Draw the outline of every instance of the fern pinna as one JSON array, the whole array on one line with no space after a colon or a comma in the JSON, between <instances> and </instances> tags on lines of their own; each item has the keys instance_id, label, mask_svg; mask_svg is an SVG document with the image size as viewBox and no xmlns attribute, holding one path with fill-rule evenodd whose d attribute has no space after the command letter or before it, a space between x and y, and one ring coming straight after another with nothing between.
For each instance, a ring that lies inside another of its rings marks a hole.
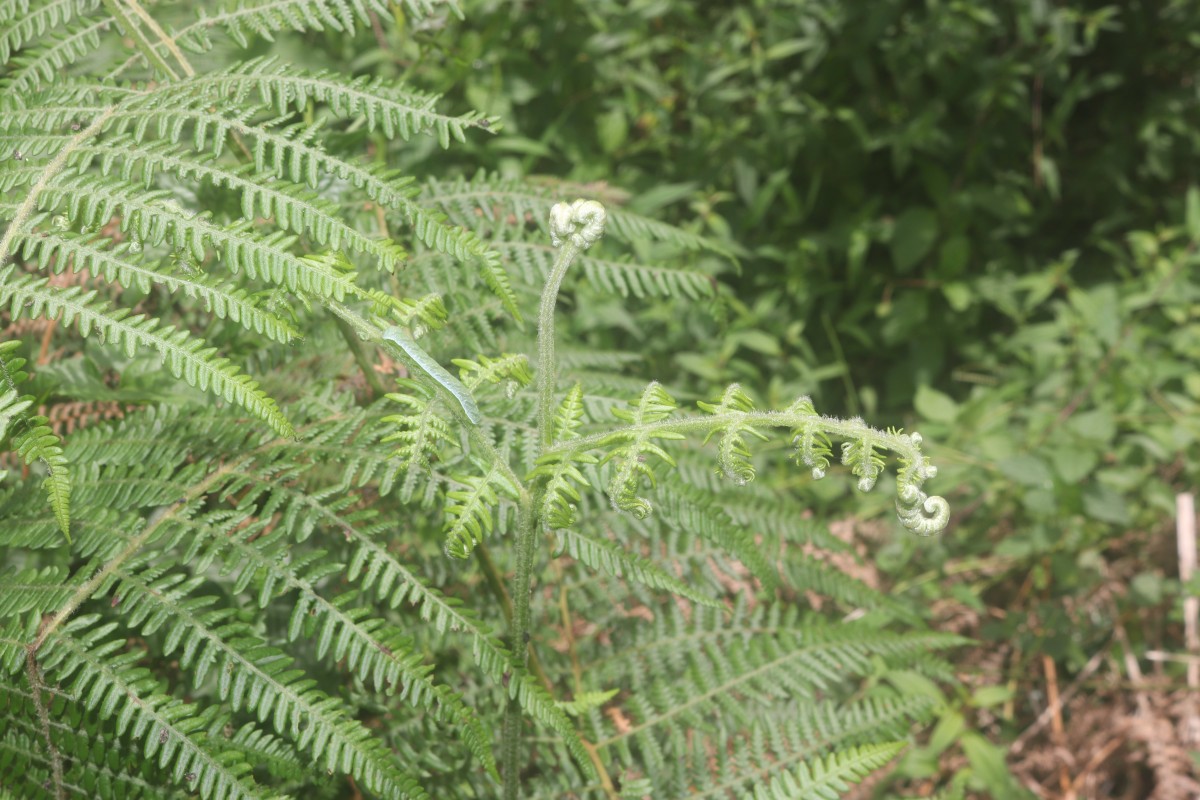
<instances>
[{"instance_id":1,"label":"fern pinna","mask_svg":"<svg viewBox=\"0 0 1200 800\"><path fill-rule=\"evenodd\" d=\"M949 507L922 487L934 474L916 436L818 415L806 397L779 411L757 410L750 391L732 385L686 414L665 384L630 390L629 353L558 346L554 316L565 280L589 292L679 301L712 298L722 249L701 236L573 195L577 187L490 176L417 182L392 165L430 157L422 137L441 146L498 131L498 119L438 112L436 99L385 79L297 65L267 44L315 30L349 39L398 19L415 23L459 10L451 1L261 0L191 11L123 0L0 0L0 337L0 636L0 797L722 797L828 797L892 758L935 699L912 688L912 676L950 677L937 653L958 640L923 629L899 604L812 555L846 546L802 514L803 506L756 481L755 447L791 446L791 459L820 479L839 452L863 491L877 483L889 452L899 459L895 500L902 524L925 535L945 527ZM44 410L63 400L116 403L125 418L59 436ZM835 623L802 600L808 590L860 615Z\"/></svg>"}]
</instances>

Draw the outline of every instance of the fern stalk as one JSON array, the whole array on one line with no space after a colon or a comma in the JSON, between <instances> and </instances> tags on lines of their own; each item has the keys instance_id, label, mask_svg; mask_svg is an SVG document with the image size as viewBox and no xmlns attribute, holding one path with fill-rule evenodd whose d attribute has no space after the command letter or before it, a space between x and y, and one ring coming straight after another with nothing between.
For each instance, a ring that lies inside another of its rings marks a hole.
<instances>
[{"instance_id":1,"label":"fern stalk","mask_svg":"<svg viewBox=\"0 0 1200 800\"><path fill-rule=\"evenodd\" d=\"M37 208L39 196L65 167L69 159L79 145L97 135L116 111L116 106L110 106L94 118L89 125L78 132L46 165L38 180L29 190L24 200L13 214L3 237L0 241L0 265L4 264L12 253L14 243L19 233Z\"/></svg>"},{"instance_id":2,"label":"fern stalk","mask_svg":"<svg viewBox=\"0 0 1200 800\"><path fill-rule=\"evenodd\" d=\"M559 250L542 292L539 310L537 345L538 415L541 450L553 445L556 375L554 312L560 287L567 271L580 254L598 240L603 233L606 214L603 206L594 201L578 200L571 204L559 203L551 209L550 222L552 242ZM521 498L518 506L517 531L517 565L513 588L514 610L511 629L514 658L523 669L527 660L531 625L530 599L537 530L534 508L535 498L521 485ZM520 790L518 763L522 715L520 706L514 696L506 707L502 725L502 760L504 764L504 800L517 800Z\"/></svg>"},{"instance_id":3,"label":"fern stalk","mask_svg":"<svg viewBox=\"0 0 1200 800\"><path fill-rule=\"evenodd\" d=\"M579 255L597 241L603 233L606 215L604 208L598 202L579 200L572 204L558 203L551 210L551 240L559 249L541 296L538 324L538 415L542 449L549 447L553 440L554 393L556 388L555 337L554 313L561 284L566 272Z\"/></svg>"}]
</instances>

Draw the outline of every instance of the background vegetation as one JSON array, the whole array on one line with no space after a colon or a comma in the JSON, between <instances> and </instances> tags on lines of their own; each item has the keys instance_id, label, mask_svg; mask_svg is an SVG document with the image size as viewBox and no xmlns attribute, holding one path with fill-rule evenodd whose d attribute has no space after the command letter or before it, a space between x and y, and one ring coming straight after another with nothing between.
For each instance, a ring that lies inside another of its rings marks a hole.
<instances>
[{"instance_id":1,"label":"background vegetation","mask_svg":"<svg viewBox=\"0 0 1200 800\"><path fill-rule=\"evenodd\" d=\"M1179 661L1147 660L1147 654L1183 652L1181 601L1200 587L1179 582L1174 536L1175 494L1200 485L1200 278L1195 247L1200 240L1200 7L1188 0L1116 3L907 0L714 3L705 0L481 1L464 3L464 21L448 13L343 33L333 30L251 45L250 54L278 55L447 94L447 112L478 110L504 121L498 133L443 152L434 140L397 145L364 128L339 134L346 150L365 149L410 174L446 179L486 169L510 178L533 176L551 193L567 182L587 184L592 194L714 240L737 257L697 254L691 265L715 277L715 300L687 305L648 297L626 300L584 282L559 325L579 347L639 354L631 373L661 379L690 401L735 380L764 407L782 407L806 393L823 412L922 431L954 512L949 531L935 539L913 537L881 514L890 497L863 495L852 518L831 525L850 551L833 562L934 630L970 636L976 644L953 652L954 674L939 684L917 669L889 678L932 703L931 722L893 765L856 790L860 796L1184 798L1197 792L1198 706ZM35 370L47 417L64 433L130 404L169 397L172 390L136 361L115 387L104 351L90 350L79 375L51 367ZM835 475L817 484L793 469L764 465L759 479L806 502L818 519L844 512L853 477ZM237 348L232 337L217 342L266 368L270 355ZM635 255L652 261L655 250L634 244Z\"/></svg>"}]
</instances>

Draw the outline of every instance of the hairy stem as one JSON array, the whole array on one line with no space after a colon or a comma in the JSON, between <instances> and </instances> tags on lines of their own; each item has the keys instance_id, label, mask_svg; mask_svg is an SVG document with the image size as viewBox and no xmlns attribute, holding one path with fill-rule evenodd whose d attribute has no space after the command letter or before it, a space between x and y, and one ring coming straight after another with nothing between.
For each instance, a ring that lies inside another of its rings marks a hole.
<instances>
[{"instance_id":1,"label":"hairy stem","mask_svg":"<svg viewBox=\"0 0 1200 800\"><path fill-rule=\"evenodd\" d=\"M555 335L554 313L561 284L567 271L583 247L573 238L568 238L561 245L544 287L539 308L538 325L538 363L537 367L538 395L538 423L542 449L548 447L553 441L554 393L556 386Z\"/></svg>"},{"instance_id":2,"label":"hairy stem","mask_svg":"<svg viewBox=\"0 0 1200 800\"><path fill-rule=\"evenodd\" d=\"M139 15L140 6L130 9L134 14L127 13L120 0L104 0L104 6L117 21L123 33L131 39L137 48L147 60L148 64L161 70L173 81L178 80L179 76L171 67L163 57L156 52L150 42L144 35L133 17L138 16L146 16L143 12Z\"/></svg>"},{"instance_id":3,"label":"hairy stem","mask_svg":"<svg viewBox=\"0 0 1200 800\"><path fill-rule=\"evenodd\" d=\"M112 106L96 116L89 125L73 137L46 165L38 179L26 194L25 198L12 216L4 235L0 242L0 265L4 264L7 259L15 250L15 242L22 228L38 207L38 198L56 176L64 169L68 160L79 144L96 135L116 111L116 107Z\"/></svg>"},{"instance_id":4,"label":"hairy stem","mask_svg":"<svg viewBox=\"0 0 1200 800\"><path fill-rule=\"evenodd\" d=\"M536 535L532 496L523 487L518 507L517 530L517 565L513 591L514 610L512 624L512 650L515 666L524 667L527 660L531 613L530 602L534 548ZM515 697L511 697L505 709L502 727L501 759L504 766L504 800L518 800L520 789L520 770L519 766L522 713L519 702Z\"/></svg>"}]
</instances>

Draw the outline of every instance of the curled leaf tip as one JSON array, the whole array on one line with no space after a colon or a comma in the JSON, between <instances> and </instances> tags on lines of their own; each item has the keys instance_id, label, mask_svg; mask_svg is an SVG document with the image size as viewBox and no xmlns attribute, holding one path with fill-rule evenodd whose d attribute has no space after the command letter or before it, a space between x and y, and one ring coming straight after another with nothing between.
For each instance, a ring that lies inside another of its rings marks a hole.
<instances>
[{"instance_id":1,"label":"curled leaf tip","mask_svg":"<svg viewBox=\"0 0 1200 800\"><path fill-rule=\"evenodd\" d=\"M550 215L550 229L552 244L558 248L569 239L581 249L588 249L603 236L606 219L606 211L599 202L579 199L571 203L557 203L552 207Z\"/></svg>"}]
</instances>

